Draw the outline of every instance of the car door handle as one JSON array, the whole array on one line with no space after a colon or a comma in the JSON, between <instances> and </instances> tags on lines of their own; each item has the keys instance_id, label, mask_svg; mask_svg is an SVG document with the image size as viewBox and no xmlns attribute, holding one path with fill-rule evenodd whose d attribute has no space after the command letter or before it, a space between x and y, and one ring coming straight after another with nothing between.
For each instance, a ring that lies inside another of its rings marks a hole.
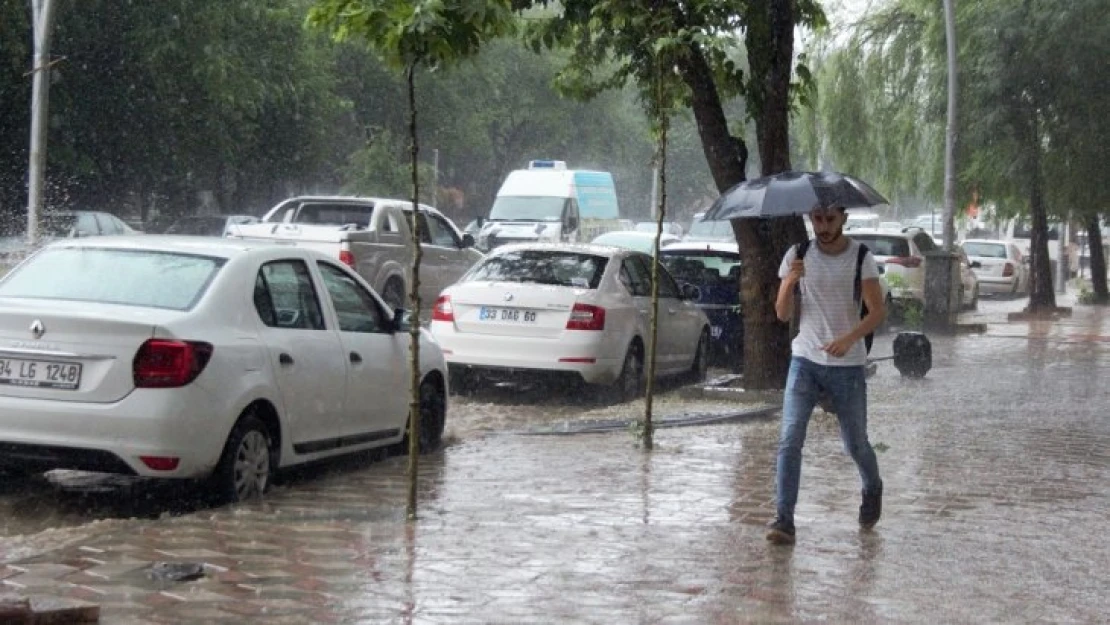
<instances>
[{"instance_id":1,"label":"car door handle","mask_svg":"<svg viewBox=\"0 0 1110 625\"><path fill-rule=\"evenodd\" d=\"M363 360L360 354L356 352L350 352L349 356L350 362L357 364L362 363Z\"/></svg>"},{"instance_id":2,"label":"car door handle","mask_svg":"<svg viewBox=\"0 0 1110 625\"><path fill-rule=\"evenodd\" d=\"M279 356L279 363L284 366L290 366L294 364L294 360L292 356L287 353L281 353Z\"/></svg>"}]
</instances>

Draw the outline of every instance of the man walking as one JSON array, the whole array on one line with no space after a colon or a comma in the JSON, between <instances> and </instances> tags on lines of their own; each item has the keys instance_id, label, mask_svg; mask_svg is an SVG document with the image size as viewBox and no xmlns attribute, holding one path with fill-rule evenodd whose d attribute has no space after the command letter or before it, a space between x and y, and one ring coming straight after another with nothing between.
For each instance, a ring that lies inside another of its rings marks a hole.
<instances>
[{"instance_id":1,"label":"man walking","mask_svg":"<svg viewBox=\"0 0 1110 625\"><path fill-rule=\"evenodd\" d=\"M838 417L842 441L858 467L863 487L858 523L868 530L880 519L882 488L876 457L867 435L867 405L865 371L867 353L864 338L879 326L885 315L877 266L870 251L860 257L860 244L842 234L847 215L841 206L816 206L810 213L816 244L806 244L799 259L799 245L787 251L778 273L782 279L775 303L777 317L784 323L792 318L795 304L801 306L798 334L792 343L792 357L784 396L783 415L777 460L777 514L766 537L775 544L793 544L795 540L794 512L799 489L803 446L809 421L820 394L827 394ZM867 313L861 317L861 304L865 304Z\"/></svg>"}]
</instances>

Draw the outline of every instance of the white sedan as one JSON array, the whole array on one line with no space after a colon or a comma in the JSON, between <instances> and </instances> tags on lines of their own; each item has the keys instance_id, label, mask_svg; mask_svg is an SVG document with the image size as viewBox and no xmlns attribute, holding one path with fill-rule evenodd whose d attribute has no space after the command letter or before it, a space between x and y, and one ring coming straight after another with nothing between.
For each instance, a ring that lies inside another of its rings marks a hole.
<instances>
[{"instance_id":1,"label":"white sedan","mask_svg":"<svg viewBox=\"0 0 1110 625\"><path fill-rule=\"evenodd\" d=\"M443 293L435 304L430 330L443 349L452 377L461 388L471 387L484 375L561 373L589 384L613 385L619 400L631 399L641 393L647 351L651 305L651 258L646 254L616 247L560 244L524 244L498 248ZM690 373L699 379L705 378L710 333L708 322L691 293L683 293L668 272L660 266L657 371L659 375Z\"/></svg>"},{"instance_id":2,"label":"white sedan","mask_svg":"<svg viewBox=\"0 0 1110 625\"><path fill-rule=\"evenodd\" d=\"M1002 294L1015 295L1027 293L1029 284L1028 271L1023 255L1016 244L1005 241L985 239L967 239L960 244L967 257L971 267L977 277L979 292L983 294Z\"/></svg>"},{"instance_id":3,"label":"white sedan","mask_svg":"<svg viewBox=\"0 0 1110 625\"><path fill-rule=\"evenodd\" d=\"M211 478L210 485L222 499L235 501L264 493L276 469L349 452L400 443L407 438L409 336L402 312L390 311L360 277L335 259L310 250L255 241L188 237L101 237L58 242L41 249L0 280L0 468L28 472L67 468L169 478ZM446 365L435 342L425 335L421 347L421 447L426 450L438 445L446 417Z\"/></svg>"}]
</instances>

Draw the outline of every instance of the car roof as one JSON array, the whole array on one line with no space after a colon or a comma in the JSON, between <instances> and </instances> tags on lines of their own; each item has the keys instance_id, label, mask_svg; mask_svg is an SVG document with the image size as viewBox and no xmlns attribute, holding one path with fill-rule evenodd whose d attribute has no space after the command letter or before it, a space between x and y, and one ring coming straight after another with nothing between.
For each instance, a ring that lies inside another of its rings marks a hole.
<instances>
[{"instance_id":1,"label":"car roof","mask_svg":"<svg viewBox=\"0 0 1110 625\"><path fill-rule=\"evenodd\" d=\"M1007 245L1013 242L997 239L989 239L978 238L974 239L966 239L960 242L961 245L965 243L988 244Z\"/></svg>"},{"instance_id":2,"label":"car roof","mask_svg":"<svg viewBox=\"0 0 1110 625\"><path fill-rule=\"evenodd\" d=\"M645 239L655 238L656 234L655 232L628 230L620 230L618 231L611 231L599 234L594 238L595 242L598 238L605 237L623 237ZM678 238L677 235L663 231L662 236L664 238L670 237L674 238Z\"/></svg>"},{"instance_id":3,"label":"car roof","mask_svg":"<svg viewBox=\"0 0 1110 625\"><path fill-rule=\"evenodd\" d=\"M921 229L915 228L907 228L900 231L895 231L887 229L867 228L859 228L857 229L845 230L845 234L850 237L861 235L874 236L879 236L895 238L901 238L908 239L913 237Z\"/></svg>"},{"instance_id":4,"label":"car roof","mask_svg":"<svg viewBox=\"0 0 1110 625\"><path fill-rule=\"evenodd\" d=\"M269 240L167 235L126 235L122 236L102 236L59 240L48 245L49 248L125 249L130 250L145 250L182 253L228 258L253 250L269 248L299 249L316 253L306 248L296 248L290 243L283 243Z\"/></svg>"},{"instance_id":5,"label":"car roof","mask_svg":"<svg viewBox=\"0 0 1110 625\"><path fill-rule=\"evenodd\" d=\"M699 241L683 240L683 241L672 243L662 250L669 253L677 252L706 251L734 253L739 254L739 247L737 243L731 243L720 241Z\"/></svg>"},{"instance_id":6,"label":"car roof","mask_svg":"<svg viewBox=\"0 0 1110 625\"><path fill-rule=\"evenodd\" d=\"M573 243L533 243L529 242L504 245L496 248L489 252L488 256L493 256L512 251L542 251L576 253L588 254L608 257L632 254L641 254L640 252L617 246L597 244Z\"/></svg>"}]
</instances>

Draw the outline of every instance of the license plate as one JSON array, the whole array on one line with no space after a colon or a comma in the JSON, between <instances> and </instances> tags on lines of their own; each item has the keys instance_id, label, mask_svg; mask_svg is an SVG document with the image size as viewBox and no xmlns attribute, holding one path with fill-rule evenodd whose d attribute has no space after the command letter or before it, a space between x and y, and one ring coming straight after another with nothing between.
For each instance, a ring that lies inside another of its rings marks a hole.
<instances>
[{"instance_id":1,"label":"license plate","mask_svg":"<svg viewBox=\"0 0 1110 625\"><path fill-rule=\"evenodd\" d=\"M478 320L484 322L525 323L535 323L537 319L537 315L536 311L510 308L502 308L483 307L479 309Z\"/></svg>"},{"instance_id":2,"label":"license plate","mask_svg":"<svg viewBox=\"0 0 1110 625\"><path fill-rule=\"evenodd\" d=\"M82 370L82 365L78 363L72 363L49 361L0 358L0 384L5 385L73 390L79 388Z\"/></svg>"}]
</instances>

